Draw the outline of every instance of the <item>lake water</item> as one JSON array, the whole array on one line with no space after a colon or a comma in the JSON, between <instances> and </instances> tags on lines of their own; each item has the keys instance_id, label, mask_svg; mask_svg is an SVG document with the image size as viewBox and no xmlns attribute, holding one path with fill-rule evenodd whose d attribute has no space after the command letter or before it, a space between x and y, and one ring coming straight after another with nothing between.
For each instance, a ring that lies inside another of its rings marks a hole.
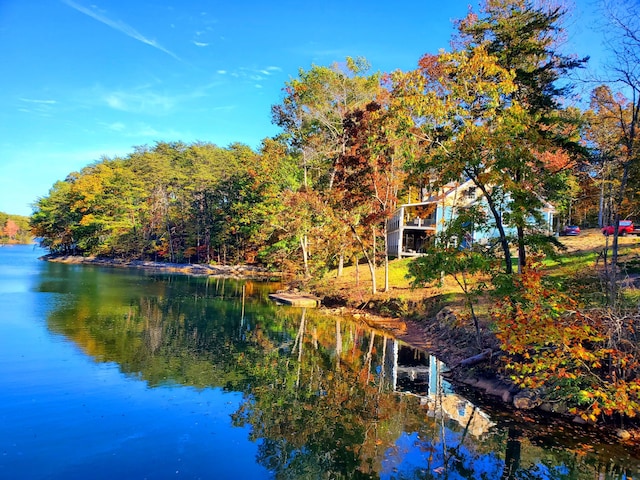
<instances>
[{"instance_id":1,"label":"lake water","mask_svg":"<svg viewBox=\"0 0 640 480\"><path fill-rule=\"evenodd\" d=\"M322 316L319 312L275 305L266 298L273 285L217 279L155 274L141 271L49 263L37 260L44 252L32 246L0 247L0 479L193 479L288 478L517 479L628 479L639 477L640 453L622 445L608 445L595 433L555 422L528 424L526 416L519 419L479 408L455 392L438 376L443 366L427 353L412 349L383 333L340 318Z\"/></svg>"}]
</instances>

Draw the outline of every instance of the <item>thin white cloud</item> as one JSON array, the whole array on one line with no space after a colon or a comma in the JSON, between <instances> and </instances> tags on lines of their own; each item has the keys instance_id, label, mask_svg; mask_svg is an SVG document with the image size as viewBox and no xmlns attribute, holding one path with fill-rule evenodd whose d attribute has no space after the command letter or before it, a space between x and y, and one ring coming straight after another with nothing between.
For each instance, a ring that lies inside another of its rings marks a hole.
<instances>
[{"instance_id":1,"label":"thin white cloud","mask_svg":"<svg viewBox=\"0 0 640 480\"><path fill-rule=\"evenodd\" d=\"M155 91L152 85L142 85L129 89L107 90L100 86L96 86L89 94L93 102L96 98L100 104L105 105L115 110L132 113L146 114L156 116L161 116L178 109L191 102L208 96L211 90L215 90L220 85L220 81L213 81L208 84L193 87L171 95Z\"/></svg>"},{"instance_id":2,"label":"thin white cloud","mask_svg":"<svg viewBox=\"0 0 640 480\"><path fill-rule=\"evenodd\" d=\"M149 113L165 113L172 109L176 103L176 98L169 96L157 94L149 91L135 91L131 92L119 91L114 91L103 95L103 100L110 108L121 111L140 113L146 112Z\"/></svg>"},{"instance_id":3,"label":"thin white cloud","mask_svg":"<svg viewBox=\"0 0 640 480\"><path fill-rule=\"evenodd\" d=\"M225 70L218 70L217 73L221 75L223 75L227 74L227 71Z\"/></svg>"},{"instance_id":4,"label":"thin white cloud","mask_svg":"<svg viewBox=\"0 0 640 480\"><path fill-rule=\"evenodd\" d=\"M90 134L99 135L103 135L106 130L112 139L133 139L133 143L144 143L151 140L185 138L189 136L189 132L183 132L170 128L157 128L145 122L128 122L116 121L111 123L99 122L95 125L96 128L91 130Z\"/></svg>"},{"instance_id":5,"label":"thin white cloud","mask_svg":"<svg viewBox=\"0 0 640 480\"><path fill-rule=\"evenodd\" d=\"M206 43L194 41L193 44L199 47L205 47L209 46L209 43Z\"/></svg>"},{"instance_id":6,"label":"thin white cloud","mask_svg":"<svg viewBox=\"0 0 640 480\"><path fill-rule=\"evenodd\" d=\"M56 100L52 100L48 99L44 100L38 99L22 98L18 99L23 102L35 104L50 105L56 104L57 102Z\"/></svg>"},{"instance_id":7,"label":"thin white cloud","mask_svg":"<svg viewBox=\"0 0 640 480\"><path fill-rule=\"evenodd\" d=\"M41 116L42 117L51 117L54 107L58 102L52 99L38 99L23 97L18 98L20 103L17 106L17 110L23 113Z\"/></svg>"},{"instance_id":8,"label":"thin white cloud","mask_svg":"<svg viewBox=\"0 0 640 480\"><path fill-rule=\"evenodd\" d=\"M185 132L181 132L173 129L158 129L146 123L136 123L127 127L126 130L122 132L124 138L134 138L139 142L143 142L153 140L184 138L188 136Z\"/></svg>"},{"instance_id":9,"label":"thin white cloud","mask_svg":"<svg viewBox=\"0 0 640 480\"><path fill-rule=\"evenodd\" d=\"M108 129L113 131L120 132L126 130L126 126L124 123L120 122L115 122L113 123L105 125Z\"/></svg>"},{"instance_id":10,"label":"thin white cloud","mask_svg":"<svg viewBox=\"0 0 640 480\"><path fill-rule=\"evenodd\" d=\"M262 68L258 68L240 67L240 76L245 76L253 80L264 80L266 76L270 76L274 74L274 72L282 71L281 68L274 66L270 66Z\"/></svg>"},{"instance_id":11,"label":"thin white cloud","mask_svg":"<svg viewBox=\"0 0 640 480\"><path fill-rule=\"evenodd\" d=\"M177 60L182 61L179 57L169 50L160 45L159 43L146 37L129 25L119 20L113 20L100 13L82 6L71 0L60 0L65 4L78 11L126 35L163 52Z\"/></svg>"},{"instance_id":12,"label":"thin white cloud","mask_svg":"<svg viewBox=\"0 0 640 480\"><path fill-rule=\"evenodd\" d=\"M114 109L119 110L126 111L128 110L127 105L123 99L117 93L115 94L106 95L105 100L108 106Z\"/></svg>"}]
</instances>

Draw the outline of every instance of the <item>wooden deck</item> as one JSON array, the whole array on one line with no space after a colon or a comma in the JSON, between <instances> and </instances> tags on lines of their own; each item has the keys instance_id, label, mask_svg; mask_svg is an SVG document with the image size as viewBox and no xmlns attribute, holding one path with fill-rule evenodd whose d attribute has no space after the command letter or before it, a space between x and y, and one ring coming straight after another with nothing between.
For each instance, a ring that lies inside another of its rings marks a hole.
<instances>
[{"instance_id":1,"label":"wooden deck","mask_svg":"<svg viewBox=\"0 0 640 480\"><path fill-rule=\"evenodd\" d=\"M310 294L290 292L269 294L269 298L279 303L297 307L316 307L320 305L321 301L319 298Z\"/></svg>"}]
</instances>

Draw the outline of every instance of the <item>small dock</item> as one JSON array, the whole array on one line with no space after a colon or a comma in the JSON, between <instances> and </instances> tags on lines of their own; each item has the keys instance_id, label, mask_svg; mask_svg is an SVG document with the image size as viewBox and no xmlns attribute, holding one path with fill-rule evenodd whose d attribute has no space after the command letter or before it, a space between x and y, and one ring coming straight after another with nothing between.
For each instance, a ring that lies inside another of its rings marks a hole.
<instances>
[{"instance_id":1,"label":"small dock","mask_svg":"<svg viewBox=\"0 0 640 480\"><path fill-rule=\"evenodd\" d=\"M319 298L311 294L291 292L281 292L279 293L269 294L269 298L279 303L297 307L309 307L313 308L319 306L321 302Z\"/></svg>"}]
</instances>

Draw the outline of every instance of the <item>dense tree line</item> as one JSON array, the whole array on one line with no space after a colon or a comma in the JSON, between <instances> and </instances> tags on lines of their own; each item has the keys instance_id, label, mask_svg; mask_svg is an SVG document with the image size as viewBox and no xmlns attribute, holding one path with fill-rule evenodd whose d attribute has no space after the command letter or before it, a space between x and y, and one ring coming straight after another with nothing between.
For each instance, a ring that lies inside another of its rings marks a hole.
<instances>
[{"instance_id":1,"label":"dense tree line","mask_svg":"<svg viewBox=\"0 0 640 480\"><path fill-rule=\"evenodd\" d=\"M47 196L38 200L31 221L34 233L43 238L43 244L53 252L150 259L173 262L243 262L254 259L260 247L265 244L263 227L269 218L285 208L278 196L286 189L295 189L298 180L288 164L291 159L276 141L265 141L260 155L245 145L237 144L224 148L205 143L190 144L158 142L154 147L140 147L124 158L103 159L56 183Z\"/></svg>"},{"instance_id":2,"label":"dense tree line","mask_svg":"<svg viewBox=\"0 0 640 480\"><path fill-rule=\"evenodd\" d=\"M33 240L29 223L29 217L9 214L0 211L0 244L24 244L31 243Z\"/></svg>"}]
</instances>

